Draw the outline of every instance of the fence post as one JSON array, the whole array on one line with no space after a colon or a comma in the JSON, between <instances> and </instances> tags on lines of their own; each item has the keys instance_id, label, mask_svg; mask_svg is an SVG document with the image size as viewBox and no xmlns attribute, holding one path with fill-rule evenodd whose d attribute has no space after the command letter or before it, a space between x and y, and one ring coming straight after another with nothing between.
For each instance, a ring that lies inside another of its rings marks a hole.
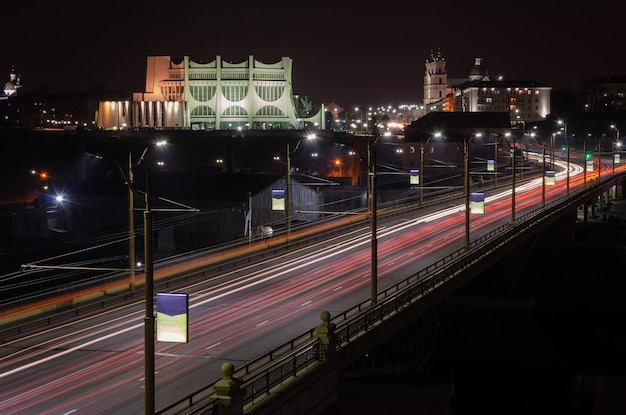
<instances>
[{"instance_id":1,"label":"fence post","mask_svg":"<svg viewBox=\"0 0 626 415\"><path fill-rule=\"evenodd\" d=\"M322 323L316 327L315 331L318 339L320 354L320 361L326 361L334 354L336 347L336 338L334 330L336 326L334 323L330 323L330 313L324 310L321 314Z\"/></svg>"},{"instance_id":2,"label":"fence post","mask_svg":"<svg viewBox=\"0 0 626 415\"><path fill-rule=\"evenodd\" d=\"M218 401L218 415L243 415L243 396L245 391L240 388L242 381L239 379L232 376L234 372L234 364L227 362L221 365L223 377L215 383L213 387L216 393Z\"/></svg>"}]
</instances>

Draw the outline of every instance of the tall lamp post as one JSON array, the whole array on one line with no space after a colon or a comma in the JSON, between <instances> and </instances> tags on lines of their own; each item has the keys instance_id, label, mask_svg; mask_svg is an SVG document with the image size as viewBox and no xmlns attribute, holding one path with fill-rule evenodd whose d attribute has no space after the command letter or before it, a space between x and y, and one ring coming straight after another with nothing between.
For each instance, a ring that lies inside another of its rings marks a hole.
<instances>
[{"instance_id":1,"label":"tall lamp post","mask_svg":"<svg viewBox=\"0 0 626 415\"><path fill-rule=\"evenodd\" d=\"M516 167L515 163L516 155L515 138L515 134L512 134L513 145L513 149L511 162L512 176L512 180L511 203L511 221L514 222L515 220L515 204L516 182Z\"/></svg>"},{"instance_id":2,"label":"tall lamp post","mask_svg":"<svg viewBox=\"0 0 626 415\"><path fill-rule=\"evenodd\" d=\"M612 154L612 174L616 173L615 172L615 165L616 151L615 153L616 147L616 143L619 142L619 129L616 124L612 124L610 127L616 131L616 136L614 141L613 139Z\"/></svg>"},{"instance_id":3,"label":"tall lamp post","mask_svg":"<svg viewBox=\"0 0 626 415\"><path fill-rule=\"evenodd\" d=\"M546 154L545 149L546 146L544 141L544 143L542 147L542 208L545 208L545 195L546 177L545 158Z\"/></svg>"},{"instance_id":4,"label":"tall lamp post","mask_svg":"<svg viewBox=\"0 0 626 415\"><path fill-rule=\"evenodd\" d=\"M377 260L377 198L376 189L377 185L376 172L376 160L374 147L378 139L371 141L368 136L367 150L368 172L371 194L370 201L371 223L371 305L374 306L377 302L377 273L378 269Z\"/></svg>"},{"instance_id":5,"label":"tall lamp post","mask_svg":"<svg viewBox=\"0 0 626 415\"><path fill-rule=\"evenodd\" d=\"M119 162L113 158L97 155L98 158L106 158L115 163L126 181L129 188L129 220L134 211L133 198L139 194L143 194L145 203L144 218L144 252L145 298L144 335L144 406L146 415L152 415L155 411L155 396L154 329L154 307L153 252L153 220L151 206L150 175L149 168L146 174L146 192L141 192L136 189L132 176L132 164L129 164L128 173L124 170ZM131 238L133 242L129 244L130 252L130 269L132 281L132 285L134 289L134 275L135 269L134 254L134 217L130 224ZM142 158L146 151L144 150Z\"/></svg>"},{"instance_id":6,"label":"tall lamp post","mask_svg":"<svg viewBox=\"0 0 626 415\"><path fill-rule=\"evenodd\" d=\"M466 137L464 140L464 167L465 173L464 177L465 199L465 235L464 246L466 251L470 250L469 249L470 243L469 231L470 233L470 227L469 223L470 219L470 192L469 185L470 187L469 162L469 138Z\"/></svg>"},{"instance_id":7,"label":"tall lamp post","mask_svg":"<svg viewBox=\"0 0 626 415\"><path fill-rule=\"evenodd\" d=\"M291 156L290 145L287 141L286 150L286 180L285 203L286 225L286 239L287 243L289 242L291 227ZM296 148L299 146L300 141L297 142Z\"/></svg>"},{"instance_id":8,"label":"tall lamp post","mask_svg":"<svg viewBox=\"0 0 626 415\"><path fill-rule=\"evenodd\" d=\"M146 146L136 164L132 162L132 152L129 151L128 158L128 178L129 184L128 188L129 208L128 214L129 230L129 268L130 272L129 281L129 291L134 294L135 288L135 276L136 258L134 220L134 204L135 190L132 184L134 184L134 177L133 168L138 167L143 160L147 151L150 148ZM158 142L157 145L161 145Z\"/></svg>"},{"instance_id":9,"label":"tall lamp post","mask_svg":"<svg viewBox=\"0 0 626 415\"><path fill-rule=\"evenodd\" d=\"M564 121L560 120L559 119L558 123L563 125L564 137L564 141L566 146L567 156L567 161L566 182L566 194L569 195L570 191L570 144L567 132L567 125Z\"/></svg>"},{"instance_id":10,"label":"tall lamp post","mask_svg":"<svg viewBox=\"0 0 626 415\"><path fill-rule=\"evenodd\" d=\"M131 176L133 166L131 162L127 173L122 166L116 159L99 155L95 156L101 159L105 158L115 163L128 185L132 201L137 195L143 194L145 206L144 215L144 248L145 302L144 331L144 376L145 380L144 397L145 415L151 415L155 414L155 361L154 357L155 343L154 289L153 254L153 218L150 168L146 172L146 192L139 191L135 186ZM159 197L157 199L181 206L183 211L198 211L198 209ZM140 159L134 166L136 167L141 161L147 150L145 148ZM157 209L163 211L175 211L180 209ZM135 270L135 264L133 260L131 272ZM131 204L131 211L134 211L134 204ZM162 145L166 143L162 141L156 144ZM134 220L133 223L133 236L134 240ZM131 158L129 154L129 163Z\"/></svg>"},{"instance_id":11,"label":"tall lamp post","mask_svg":"<svg viewBox=\"0 0 626 415\"><path fill-rule=\"evenodd\" d=\"M144 269L145 277L145 306L144 329L144 357L145 363L144 367L145 385L145 411L146 415L151 415L155 413L155 362L154 353L155 349L154 340L155 321L154 312L154 289L153 266L153 216L151 206L151 191L150 170L148 169L146 173L145 209L144 214L144 247L145 265Z\"/></svg>"},{"instance_id":12,"label":"tall lamp post","mask_svg":"<svg viewBox=\"0 0 626 415\"><path fill-rule=\"evenodd\" d=\"M133 186L129 186L129 258L130 280L129 289L131 293L134 292L135 286L135 268L136 264L135 259L135 243L134 220L134 197L136 193ZM132 185L134 182L134 176L133 169L139 166L144 159L146 154L151 147L152 146L146 146L138 159L134 164L132 160L132 152L129 152L128 161L128 180ZM156 147L162 147L168 143L164 140L160 140L155 143Z\"/></svg>"},{"instance_id":13,"label":"tall lamp post","mask_svg":"<svg viewBox=\"0 0 626 415\"><path fill-rule=\"evenodd\" d=\"M499 136L494 135L494 186L497 186L498 168L498 144L501 137Z\"/></svg>"},{"instance_id":14,"label":"tall lamp post","mask_svg":"<svg viewBox=\"0 0 626 415\"><path fill-rule=\"evenodd\" d=\"M291 230L292 212L292 203L291 168L291 154L295 153L299 147L302 141L300 138L292 152L290 149L290 144L291 143L287 142L286 147L286 178L285 201L286 227L286 241L288 244L290 237ZM306 136L307 139L313 139L316 137L313 133Z\"/></svg>"},{"instance_id":15,"label":"tall lamp post","mask_svg":"<svg viewBox=\"0 0 626 415\"><path fill-rule=\"evenodd\" d=\"M583 187L587 187L587 138L591 136L591 134L587 132L587 136L583 142L583 157L585 160L585 167L583 170Z\"/></svg>"},{"instance_id":16,"label":"tall lamp post","mask_svg":"<svg viewBox=\"0 0 626 415\"><path fill-rule=\"evenodd\" d=\"M602 152L601 149L601 135L599 135L598 138L598 145L597 149L598 153L598 182L599 182L601 174L601 166L602 168L601 157Z\"/></svg>"},{"instance_id":17,"label":"tall lamp post","mask_svg":"<svg viewBox=\"0 0 626 415\"><path fill-rule=\"evenodd\" d=\"M441 137L441 132L436 132L433 136L429 136L424 144L423 139L420 139L420 172L419 170L420 178L420 198L419 203L421 207L423 202L424 184L424 176L425 178L424 169L424 145L429 143L430 139L434 136L435 137Z\"/></svg>"},{"instance_id":18,"label":"tall lamp post","mask_svg":"<svg viewBox=\"0 0 626 415\"><path fill-rule=\"evenodd\" d=\"M464 165L464 177L465 199L465 237L464 246L466 251L468 251L470 246L470 183L469 160L469 144L474 136L469 137L464 137L463 147ZM474 137L479 137L483 134L477 133Z\"/></svg>"}]
</instances>

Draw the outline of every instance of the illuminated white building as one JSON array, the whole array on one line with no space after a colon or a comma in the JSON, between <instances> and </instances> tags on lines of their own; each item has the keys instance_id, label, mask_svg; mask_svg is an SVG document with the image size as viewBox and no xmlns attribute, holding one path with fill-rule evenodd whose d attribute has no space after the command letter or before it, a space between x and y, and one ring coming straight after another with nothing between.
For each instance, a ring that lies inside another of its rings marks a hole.
<instances>
[{"instance_id":1,"label":"illuminated white building","mask_svg":"<svg viewBox=\"0 0 626 415\"><path fill-rule=\"evenodd\" d=\"M187 56L177 59L167 56L148 56L147 61L145 91L133 93L132 101L104 101L99 103L97 122L98 128L139 128L207 130L286 129L299 129L312 124L324 129L324 105L315 113L311 106L294 96L292 85L292 59L284 56L279 62L267 64L256 60L250 55L247 60L234 63L224 61L219 55L211 62L195 62Z\"/></svg>"},{"instance_id":2,"label":"illuminated white building","mask_svg":"<svg viewBox=\"0 0 626 415\"><path fill-rule=\"evenodd\" d=\"M481 57L476 57L468 77L464 79L448 79L445 60L438 51L437 55L432 54L425 64L426 68L424 79L424 104L427 112L434 111L457 112L496 112L509 111L511 123L531 122L544 120L550 112L550 101L551 87L533 81L491 80Z\"/></svg>"}]
</instances>

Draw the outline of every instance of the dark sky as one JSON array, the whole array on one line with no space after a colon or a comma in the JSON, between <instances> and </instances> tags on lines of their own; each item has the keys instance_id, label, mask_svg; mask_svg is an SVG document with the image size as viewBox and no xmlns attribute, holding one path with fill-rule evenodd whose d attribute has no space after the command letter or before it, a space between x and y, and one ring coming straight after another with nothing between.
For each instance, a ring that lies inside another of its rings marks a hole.
<instances>
[{"instance_id":1,"label":"dark sky","mask_svg":"<svg viewBox=\"0 0 626 415\"><path fill-rule=\"evenodd\" d=\"M545 83L556 89L570 89L578 93L585 78L609 75L626 75L626 22L620 9L604 0L578 4L570 1L565 8L546 1L505 2L490 0L479 2L423 2L399 0L394 2L326 1L218 2L204 0L200 2L148 2L110 0L106 2L36 2L13 2L4 17L0 32L4 41L0 77L7 76L13 65L19 74L24 88L33 89L43 86L75 91L89 91L95 85L129 94L144 90L146 57L150 55L187 56L196 61L212 61L217 54L227 61L239 62L251 55L265 63L276 63L284 56L293 58L293 88L296 93L327 104L333 102L346 107L356 106L417 103L423 100L424 63L432 51L440 50L447 62L448 77L467 78L476 56L481 56L492 80L501 75L510 80L530 80Z\"/></svg>"}]
</instances>

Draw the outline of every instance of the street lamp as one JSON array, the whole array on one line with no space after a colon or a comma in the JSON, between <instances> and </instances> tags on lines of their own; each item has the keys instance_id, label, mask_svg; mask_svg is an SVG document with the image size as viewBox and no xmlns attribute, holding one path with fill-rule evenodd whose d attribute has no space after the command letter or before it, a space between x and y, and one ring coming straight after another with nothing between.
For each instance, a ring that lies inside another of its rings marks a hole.
<instances>
[{"instance_id":1,"label":"street lamp","mask_svg":"<svg viewBox=\"0 0 626 415\"><path fill-rule=\"evenodd\" d=\"M286 182L285 201L286 223L286 241L288 244L291 230L292 210L291 171L291 154L295 153L300 145L302 141L300 138L292 152L290 149L290 144L287 140L286 149ZM306 136L306 139L315 139L315 134L310 134Z\"/></svg>"},{"instance_id":2,"label":"street lamp","mask_svg":"<svg viewBox=\"0 0 626 415\"><path fill-rule=\"evenodd\" d=\"M570 189L570 144L569 139L567 133L567 125L564 121L560 120L559 119L558 123L563 125L564 137L564 141L566 146L567 156L567 161L566 184L566 191L567 195L569 195Z\"/></svg>"},{"instance_id":3,"label":"street lamp","mask_svg":"<svg viewBox=\"0 0 626 415\"><path fill-rule=\"evenodd\" d=\"M425 144L422 137L420 140L420 169L419 173L420 177L419 176L420 182L420 196L419 203L421 207L423 200L423 195L424 189L423 191L424 183L424 145L428 143L433 136L439 138L442 134L439 132L437 132L433 135L428 137Z\"/></svg>"},{"instance_id":4,"label":"street lamp","mask_svg":"<svg viewBox=\"0 0 626 415\"><path fill-rule=\"evenodd\" d=\"M473 136L469 137L464 137L463 147L464 165L464 178L465 200L465 239L464 246L466 251L469 250L470 244L470 183L469 160L469 144L471 140L475 137L481 137L482 133L478 133Z\"/></svg>"},{"instance_id":5,"label":"street lamp","mask_svg":"<svg viewBox=\"0 0 626 415\"><path fill-rule=\"evenodd\" d=\"M97 155L98 158L106 158L115 163L129 188L130 204L130 213L134 212L133 198L142 193L144 200L145 206L144 215L144 257L145 295L144 338L144 402L146 415L153 415L155 411L155 334L154 297L153 222L153 218L150 168L146 172L146 189L143 193L135 187L132 174L132 169L140 164L149 148L145 148L137 163L133 165L130 153L128 173L124 170L121 164L114 158ZM157 199L181 206L184 211L198 211L198 209L159 197ZM133 253L129 253L132 264L130 268L131 274L134 278L135 265L134 258L134 242L131 246ZM134 217L130 229L134 241ZM157 146L165 145L165 141L159 141ZM158 209L162 211L171 211L179 209Z\"/></svg>"},{"instance_id":6,"label":"street lamp","mask_svg":"<svg viewBox=\"0 0 626 415\"><path fill-rule=\"evenodd\" d=\"M134 199L136 191L134 187L134 176L133 169L139 166L144 159L144 158L150 146L145 147L136 163L133 163L132 158L132 152L129 150L128 159L128 176L127 178L129 183L128 187L129 209L128 213L129 231L129 291L134 294L135 288L135 274L136 260L135 247L134 214ZM164 141L158 141L155 145L160 146L167 144Z\"/></svg>"},{"instance_id":7,"label":"street lamp","mask_svg":"<svg viewBox=\"0 0 626 415\"><path fill-rule=\"evenodd\" d=\"M515 220L515 204L516 182L516 168L515 163L516 155L515 138L515 134L512 134L513 144L512 158L511 162L512 176L512 182L511 201L512 205L511 206L511 221L514 222Z\"/></svg>"},{"instance_id":8,"label":"street lamp","mask_svg":"<svg viewBox=\"0 0 626 415\"><path fill-rule=\"evenodd\" d=\"M545 149L545 143L544 141L542 148L542 208L545 208L545 195L546 177L545 158L546 154Z\"/></svg>"},{"instance_id":9,"label":"street lamp","mask_svg":"<svg viewBox=\"0 0 626 415\"><path fill-rule=\"evenodd\" d=\"M146 175L145 207L144 214L144 255L145 263L144 267L145 281L145 306L144 329L144 361L145 393L144 397L145 401L145 415L153 415L155 411L155 359L154 355L155 349L155 341L154 332L155 328L154 305L153 251L153 216L151 208L151 190L150 171L148 168Z\"/></svg>"},{"instance_id":10,"label":"street lamp","mask_svg":"<svg viewBox=\"0 0 626 415\"><path fill-rule=\"evenodd\" d=\"M554 169L554 163L555 149L554 151L555 143L555 133L552 133L552 138L550 154L551 160L550 165L551 163L551 169L555 170Z\"/></svg>"},{"instance_id":11,"label":"street lamp","mask_svg":"<svg viewBox=\"0 0 626 415\"><path fill-rule=\"evenodd\" d=\"M601 153L602 155L601 148L601 139L602 135L599 135L598 138L598 145L597 149L598 153L598 181L599 183L601 172Z\"/></svg>"},{"instance_id":12,"label":"street lamp","mask_svg":"<svg viewBox=\"0 0 626 415\"><path fill-rule=\"evenodd\" d=\"M494 176L494 187L498 186L497 185L498 169L498 144L501 137L494 135L494 164L493 168Z\"/></svg>"},{"instance_id":13,"label":"street lamp","mask_svg":"<svg viewBox=\"0 0 626 415\"><path fill-rule=\"evenodd\" d=\"M616 137L614 141L613 140L612 153L612 160L613 158L612 165L612 174L616 173L615 172L615 163L616 155L615 148L616 144L619 140L619 129L616 124L612 124L610 127L616 131Z\"/></svg>"},{"instance_id":14,"label":"street lamp","mask_svg":"<svg viewBox=\"0 0 626 415\"><path fill-rule=\"evenodd\" d=\"M377 263L377 198L376 189L377 185L376 170L376 160L374 147L378 139L378 135L375 140L371 141L369 136L368 138L367 147L368 173L371 193L370 200L371 224L371 305L374 306L377 302L377 272L378 268Z\"/></svg>"},{"instance_id":15,"label":"street lamp","mask_svg":"<svg viewBox=\"0 0 626 415\"><path fill-rule=\"evenodd\" d=\"M583 170L583 187L587 187L587 138L591 137L591 133L587 133L587 136L583 142L583 157L585 160L585 167Z\"/></svg>"}]
</instances>

